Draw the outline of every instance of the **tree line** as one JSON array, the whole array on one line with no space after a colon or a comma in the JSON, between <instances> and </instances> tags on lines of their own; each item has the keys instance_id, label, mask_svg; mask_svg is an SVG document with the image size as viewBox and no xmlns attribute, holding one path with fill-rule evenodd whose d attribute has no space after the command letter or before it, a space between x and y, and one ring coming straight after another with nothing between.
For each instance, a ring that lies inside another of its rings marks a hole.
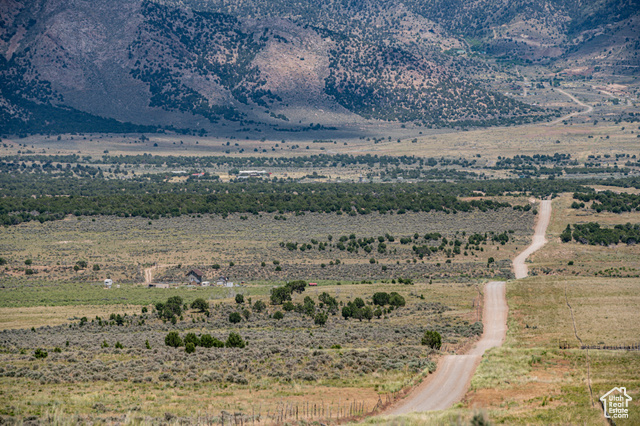
<instances>
[{"instance_id":1,"label":"tree line","mask_svg":"<svg viewBox=\"0 0 640 426\"><path fill-rule=\"evenodd\" d=\"M216 214L224 216L233 213L316 212L356 215L361 214L396 212L400 214L410 211L442 211L452 213L477 209L483 210L510 207L510 204L486 200L463 201L454 196L441 193L421 191L420 187L397 185L346 185L336 184L312 186L298 185L286 185L268 186L226 186L216 188L230 188L234 191L218 191L214 193L191 193L177 192L149 194L136 191L128 193L80 196L76 195L60 196L21 197L8 195L0 199L0 224L11 225L31 220L46 221L60 219L69 214L80 216L113 215L124 217L141 217L153 219L193 214ZM279 187L285 191L278 192L273 189Z\"/></svg>"},{"instance_id":2,"label":"tree line","mask_svg":"<svg viewBox=\"0 0 640 426\"><path fill-rule=\"evenodd\" d=\"M607 211L615 213L638 211L640 207L640 194L618 193L611 191L602 191L604 192L580 193L574 193L573 198L583 203L574 202L572 205L573 208L580 208L584 207L586 202L593 201L590 208L598 212Z\"/></svg>"},{"instance_id":3,"label":"tree line","mask_svg":"<svg viewBox=\"0 0 640 426\"><path fill-rule=\"evenodd\" d=\"M620 243L620 242L633 245L640 241L640 224L633 224L629 223L622 225L616 225L612 228L602 228L599 223L591 222L586 224L575 224L572 228L569 224L560 235L561 240L566 243L574 241L584 244L595 245L602 245L606 246Z\"/></svg>"}]
</instances>

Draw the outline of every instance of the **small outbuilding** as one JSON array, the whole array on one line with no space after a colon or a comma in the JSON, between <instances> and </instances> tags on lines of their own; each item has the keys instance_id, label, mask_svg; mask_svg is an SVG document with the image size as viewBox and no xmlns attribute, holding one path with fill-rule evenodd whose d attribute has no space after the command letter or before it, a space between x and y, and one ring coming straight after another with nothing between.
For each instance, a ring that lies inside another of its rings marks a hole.
<instances>
[{"instance_id":1,"label":"small outbuilding","mask_svg":"<svg viewBox=\"0 0 640 426\"><path fill-rule=\"evenodd\" d=\"M162 288L166 289L170 288L170 285L167 283L150 283L149 285L148 283L148 288Z\"/></svg>"},{"instance_id":2,"label":"small outbuilding","mask_svg":"<svg viewBox=\"0 0 640 426\"><path fill-rule=\"evenodd\" d=\"M105 279L104 282L104 286L109 289L111 288L113 284L113 280L111 279Z\"/></svg>"},{"instance_id":3,"label":"small outbuilding","mask_svg":"<svg viewBox=\"0 0 640 426\"><path fill-rule=\"evenodd\" d=\"M234 287L233 282L229 281L227 277L222 276L217 280L216 284L217 286L228 287Z\"/></svg>"},{"instance_id":4,"label":"small outbuilding","mask_svg":"<svg viewBox=\"0 0 640 426\"><path fill-rule=\"evenodd\" d=\"M238 175L238 179L241 179L258 178L268 177L272 174L264 170L242 170L244 171L239 171Z\"/></svg>"}]
</instances>

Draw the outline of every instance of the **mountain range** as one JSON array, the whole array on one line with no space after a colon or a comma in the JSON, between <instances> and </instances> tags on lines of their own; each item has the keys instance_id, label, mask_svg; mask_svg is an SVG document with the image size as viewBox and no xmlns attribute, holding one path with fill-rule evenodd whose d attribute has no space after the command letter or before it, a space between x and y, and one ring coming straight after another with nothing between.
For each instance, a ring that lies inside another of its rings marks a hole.
<instances>
[{"instance_id":1,"label":"mountain range","mask_svg":"<svg viewBox=\"0 0 640 426\"><path fill-rule=\"evenodd\" d=\"M499 0L456 1L452 0L302 0L295 2L280 0L6 0L0 4L0 133L113 131L118 132L169 130L210 132L221 126L263 125L274 129L290 130L343 123L374 121L409 122L428 127L516 124L547 119L551 111L504 96L485 83L501 63L509 62L527 65L598 67L598 73L635 74L640 44L637 1L519 0L506 2Z\"/></svg>"}]
</instances>

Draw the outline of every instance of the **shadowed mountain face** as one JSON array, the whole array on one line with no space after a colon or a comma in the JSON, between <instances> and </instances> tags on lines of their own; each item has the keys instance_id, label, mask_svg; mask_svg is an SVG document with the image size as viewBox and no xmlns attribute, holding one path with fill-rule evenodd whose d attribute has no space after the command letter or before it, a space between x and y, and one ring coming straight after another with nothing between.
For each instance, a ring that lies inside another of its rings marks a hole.
<instances>
[{"instance_id":1,"label":"shadowed mountain face","mask_svg":"<svg viewBox=\"0 0 640 426\"><path fill-rule=\"evenodd\" d=\"M369 120L408 121L434 126L528 122L545 117L544 111L487 90L474 82L474 75L492 71L480 58L445 54L457 50L484 50L497 56L510 55L536 61L577 53L592 39L587 34L602 23L599 15L589 15L609 5L603 1L581 9L574 2L515 1L506 6L493 0L471 2L399 0L380 1L322 0L318 2L196 0L177 3L128 0L6 0L0 6L0 119L2 132L117 131L147 131L162 127L211 130L230 121L240 125L260 123L283 128L314 120L305 118L320 110L336 122ZM607 8L608 16L620 22L629 21L633 1ZM522 43L509 32L517 31Z\"/></svg>"}]
</instances>

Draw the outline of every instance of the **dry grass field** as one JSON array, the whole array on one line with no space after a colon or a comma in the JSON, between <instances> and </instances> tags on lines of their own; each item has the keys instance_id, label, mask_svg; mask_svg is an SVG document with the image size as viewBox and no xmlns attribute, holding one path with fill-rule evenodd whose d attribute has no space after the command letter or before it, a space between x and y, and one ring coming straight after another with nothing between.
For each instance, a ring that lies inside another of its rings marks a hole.
<instances>
[{"instance_id":1,"label":"dry grass field","mask_svg":"<svg viewBox=\"0 0 640 426\"><path fill-rule=\"evenodd\" d=\"M579 350L579 342L575 337L570 309L566 303L567 299L573 310L577 334L586 345L621 345L638 344L639 327L635 320L639 298L640 284L637 279L604 279L545 277L513 282L508 289L508 297L511 307L508 340L504 347L492 351L482 363L472 382L472 390L465 401L468 407L485 407L493 419L500 422L537 423L541 424L558 423L602 424L603 415L598 402L599 397L617 386L625 386L634 399L630 407L630 419L616 420L616 424L636 424L640 418L640 406L636 397L640 392L640 353L612 350ZM562 343L567 343L571 349L559 349ZM588 386L589 382L593 391L593 406Z\"/></svg>"},{"instance_id":2,"label":"dry grass field","mask_svg":"<svg viewBox=\"0 0 640 426\"><path fill-rule=\"evenodd\" d=\"M107 151L112 155L133 155L143 151L156 155L180 155L184 156L225 155L228 149L225 142L230 142L233 149L228 155L241 156L294 156L333 153L360 155L368 154L389 155L415 155L421 157L436 157L447 156L475 158L479 152L483 158L494 160L499 156L568 153L583 161L588 155L621 153L638 154L638 123L600 121L595 126L592 121L588 123L561 124L549 126L543 124L475 129L462 132L411 128L399 129L392 126L373 129L362 129L362 134L370 133L370 137L384 137L384 141L378 143L358 137L339 138L331 135L305 136L309 139L290 140L282 144L282 138L277 137L263 141L254 139L246 140L235 140L228 137L166 136L148 135L149 141L142 143L133 143L138 137L90 135L80 137L67 134L59 141L41 136L32 136L22 139L4 141L12 145L0 149L1 155L10 155L26 149L36 153L75 153L99 158ZM314 138L335 140L336 144L311 143ZM288 145L300 145L300 149L291 150ZM261 153L253 152L257 148Z\"/></svg>"},{"instance_id":3,"label":"dry grass field","mask_svg":"<svg viewBox=\"0 0 640 426\"><path fill-rule=\"evenodd\" d=\"M0 308L0 329L29 329L33 327L56 326L66 324L72 321L78 321L81 317L85 316L89 318L93 318L97 316L108 317L114 309L108 305L87 305L79 306L75 305L59 306L43 306L22 307L4 307ZM140 311L139 306L119 305L117 311L131 315Z\"/></svg>"}]
</instances>

